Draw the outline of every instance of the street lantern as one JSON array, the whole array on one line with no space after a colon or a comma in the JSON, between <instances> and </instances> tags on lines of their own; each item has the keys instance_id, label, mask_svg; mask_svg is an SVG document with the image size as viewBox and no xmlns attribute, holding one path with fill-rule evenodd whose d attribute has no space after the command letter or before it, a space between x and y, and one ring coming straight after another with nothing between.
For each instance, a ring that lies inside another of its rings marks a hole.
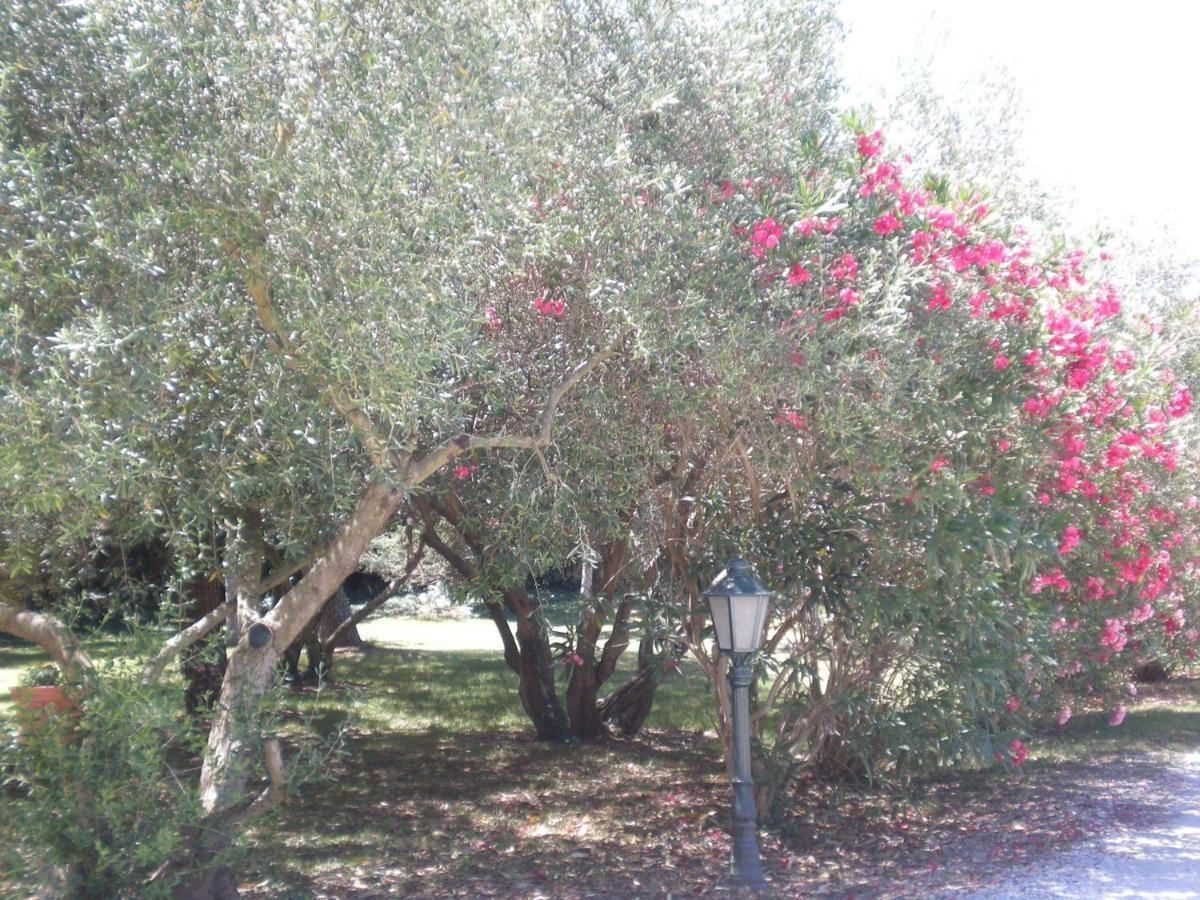
<instances>
[{"instance_id":1,"label":"street lantern","mask_svg":"<svg viewBox=\"0 0 1200 900\"><path fill-rule=\"evenodd\" d=\"M725 569L704 593L709 603L720 651L727 654L751 654L759 649L771 594L758 579L744 559L736 558L728 563Z\"/></svg>"},{"instance_id":2,"label":"street lantern","mask_svg":"<svg viewBox=\"0 0 1200 900\"><path fill-rule=\"evenodd\" d=\"M753 793L749 731L749 688L753 679L753 655L760 648L771 592L757 579L746 560L737 557L729 563L704 594L710 606L718 646L721 652L730 656L729 680L732 691L733 761L732 793L733 797L733 850L732 873L738 885L752 889L765 889L767 885L763 876L757 839L757 819Z\"/></svg>"}]
</instances>

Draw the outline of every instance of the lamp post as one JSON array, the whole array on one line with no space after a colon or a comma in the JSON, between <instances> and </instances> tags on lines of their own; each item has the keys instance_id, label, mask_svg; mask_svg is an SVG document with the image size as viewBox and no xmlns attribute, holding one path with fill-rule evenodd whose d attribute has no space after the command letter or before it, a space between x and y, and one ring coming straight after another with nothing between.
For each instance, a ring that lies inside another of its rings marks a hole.
<instances>
[{"instance_id":1,"label":"lamp post","mask_svg":"<svg viewBox=\"0 0 1200 900\"><path fill-rule=\"evenodd\" d=\"M757 821L751 769L749 722L749 688L753 678L752 660L760 645L771 593L757 578L745 560L737 557L729 563L703 595L708 600L720 652L731 657L729 680L732 690L733 758L732 792L733 796L733 851L732 874L739 885L753 889L767 888L762 870L757 839Z\"/></svg>"}]
</instances>

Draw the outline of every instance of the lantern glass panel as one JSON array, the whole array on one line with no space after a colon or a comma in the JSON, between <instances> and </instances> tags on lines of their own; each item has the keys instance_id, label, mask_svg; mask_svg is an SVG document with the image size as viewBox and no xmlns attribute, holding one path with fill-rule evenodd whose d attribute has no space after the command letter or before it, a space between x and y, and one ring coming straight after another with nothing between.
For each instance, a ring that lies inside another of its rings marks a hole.
<instances>
[{"instance_id":1,"label":"lantern glass panel","mask_svg":"<svg viewBox=\"0 0 1200 900\"><path fill-rule=\"evenodd\" d=\"M769 595L735 595L729 598L731 609L732 641L731 651L739 653L752 652L758 649L761 641L762 630L769 601Z\"/></svg>"},{"instance_id":2,"label":"lantern glass panel","mask_svg":"<svg viewBox=\"0 0 1200 900\"><path fill-rule=\"evenodd\" d=\"M729 653L732 643L731 598L727 595L709 594L708 598L711 613L716 633L717 644L721 651Z\"/></svg>"}]
</instances>

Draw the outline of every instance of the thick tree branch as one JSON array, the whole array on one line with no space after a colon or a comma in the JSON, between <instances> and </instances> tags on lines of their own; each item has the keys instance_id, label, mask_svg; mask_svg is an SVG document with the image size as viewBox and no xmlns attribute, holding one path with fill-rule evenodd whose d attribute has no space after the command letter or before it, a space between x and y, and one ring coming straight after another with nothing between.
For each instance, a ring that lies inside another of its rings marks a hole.
<instances>
[{"instance_id":1,"label":"thick tree branch","mask_svg":"<svg viewBox=\"0 0 1200 900\"><path fill-rule=\"evenodd\" d=\"M611 633L605 644L596 669L597 685L603 685L611 677L621 656L629 645L629 617L633 607L633 596L626 596L617 608Z\"/></svg>"},{"instance_id":2,"label":"thick tree branch","mask_svg":"<svg viewBox=\"0 0 1200 900\"><path fill-rule=\"evenodd\" d=\"M303 577L261 620L273 633L273 644L278 652L289 645L320 612L324 605L355 567L372 540L381 534L404 500L404 495L382 480L373 480L365 487L348 518L344 521L330 544L318 555Z\"/></svg>"},{"instance_id":3,"label":"thick tree branch","mask_svg":"<svg viewBox=\"0 0 1200 900\"><path fill-rule=\"evenodd\" d=\"M300 560L283 568L271 573L258 585L257 589L260 595L264 595L287 582L291 577L312 563L316 557L316 554L309 554Z\"/></svg>"},{"instance_id":4,"label":"thick tree branch","mask_svg":"<svg viewBox=\"0 0 1200 900\"><path fill-rule=\"evenodd\" d=\"M94 672L94 666L88 655L78 644L67 628L54 617L19 607L0 601L0 630L36 644L51 656L62 670L64 679L71 684L81 683Z\"/></svg>"}]
</instances>

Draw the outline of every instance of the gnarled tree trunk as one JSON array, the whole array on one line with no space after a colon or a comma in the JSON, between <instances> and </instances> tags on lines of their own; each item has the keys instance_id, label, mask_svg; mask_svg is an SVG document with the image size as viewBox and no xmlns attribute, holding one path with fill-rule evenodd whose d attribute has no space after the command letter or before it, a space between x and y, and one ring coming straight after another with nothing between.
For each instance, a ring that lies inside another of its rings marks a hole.
<instances>
[{"instance_id":1,"label":"gnarled tree trunk","mask_svg":"<svg viewBox=\"0 0 1200 900\"><path fill-rule=\"evenodd\" d=\"M599 690L611 677L629 642L629 619L633 606L632 598L626 597L615 609L612 631L601 653L597 655L597 646L604 620L595 605L585 605L580 614L577 652L583 662L573 667L566 694L567 709L573 736L585 740L595 740L605 736L604 716L598 700ZM603 546L599 569L597 573L598 592L610 607L616 593L627 550L626 540L616 540ZM587 596L590 578L584 577L581 591Z\"/></svg>"},{"instance_id":2,"label":"gnarled tree trunk","mask_svg":"<svg viewBox=\"0 0 1200 900\"><path fill-rule=\"evenodd\" d=\"M615 725L625 737L633 737L639 732L652 708L661 672L653 651L653 641L644 637L639 647L637 673L601 701L597 710L603 722Z\"/></svg>"},{"instance_id":3,"label":"gnarled tree trunk","mask_svg":"<svg viewBox=\"0 0 1200 900\"><path fill-rule=\"evenodd\" d=\"M518 674L520 695L523 707L533 723L539 739L562 741L571 738L570 724L557 696L554 663L544 622L538 613L539 603L529 596L523 587L505 589L503 595L505 604L516 618L516 643L519 650Z\"/></svg>"},{"instance_id":4,"label":"gnarled tree trunk","mask_svg":"<svg viewBox=\"0 0 1200 900\"><path fill-rule=\"evenodd\" d=\"M344 589L340 588L324 607L319 622L318 631L322 644L327 644L342 623L348 621L352 615L348 596ZM357 630L357 626L352 624L349 628L342 632L333 644L333 648L342 647L361 648L364 643Z\"/></svg>"}]
</instances>

